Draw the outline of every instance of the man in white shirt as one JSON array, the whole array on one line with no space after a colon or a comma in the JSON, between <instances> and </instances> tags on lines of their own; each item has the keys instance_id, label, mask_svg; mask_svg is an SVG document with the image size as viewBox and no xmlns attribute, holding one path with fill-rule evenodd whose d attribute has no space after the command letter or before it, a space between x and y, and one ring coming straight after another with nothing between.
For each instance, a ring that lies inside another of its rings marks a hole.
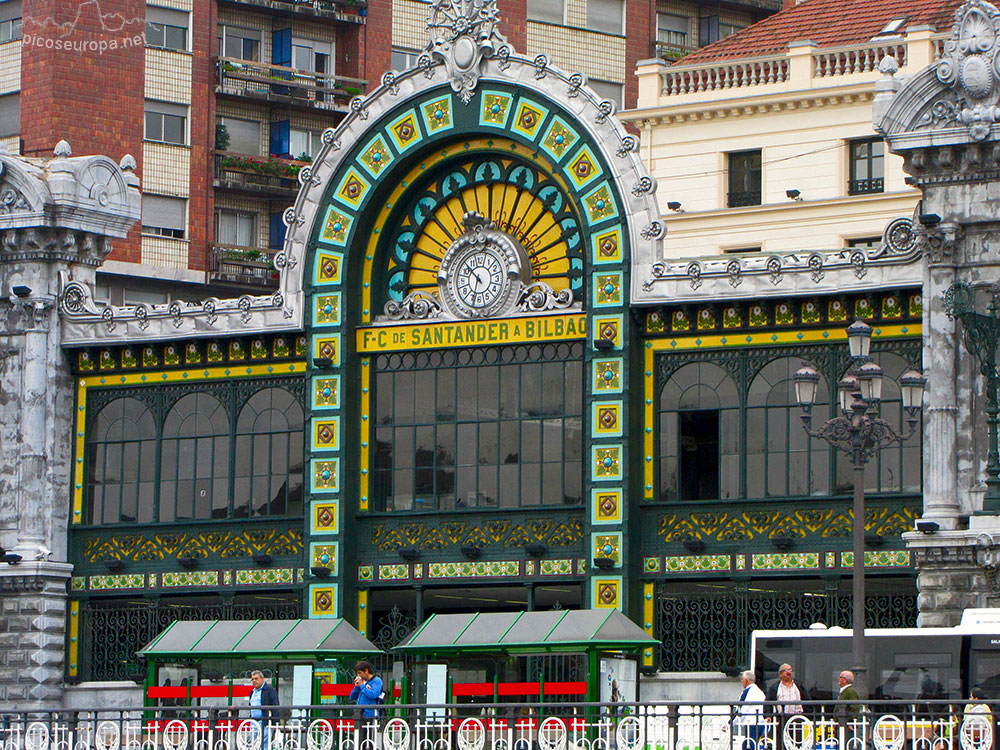
<instances>
[{"instance_id":1,"label":"man in white shirt","mask_svg":"<svg viewBox=\"0 0 1000 750\"><path fill-rule=\"evenodd\" d=\"M778 724L776 728L778 750L782 750L784 746L784 724L796 714L802 714L804 710L800 702L811 700L808 691L800 682L794 679L794 671L790 664L785 663L779 666L779 680L770 686L766 695L767 701L772 704L771 711L776 714L782 715L782 719Z\"/></svg>"},{"instance_id":2,"label":"man in white shirt","mask_svg":"<svg viewBox=\"0 0 1000 750\"><path fill-rule=\"evenodd\" d=\"M741 732L746 738L743 743L743 750L758 750L759 740L765 728L763 720L763 703L765 699L765 694L756 683L756 679L754 673L748 670L742 672L740 677L743 688L736 711L737 715L734 723L740 728Z\"/></svg>"}]
</instances>

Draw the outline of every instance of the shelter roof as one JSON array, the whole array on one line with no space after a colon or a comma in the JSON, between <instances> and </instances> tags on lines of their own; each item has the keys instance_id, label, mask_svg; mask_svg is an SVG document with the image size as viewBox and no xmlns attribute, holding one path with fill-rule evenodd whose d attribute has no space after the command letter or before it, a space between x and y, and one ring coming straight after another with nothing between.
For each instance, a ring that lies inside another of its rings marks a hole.
<instances>
[{"instance_id":1,"label":"shelter roof","mask_svg":"<svg viewBox=\"0 0 1000 750\"><path fill-rule=\"evenodd\" d=\"M655 643L654 639L617 609L455 614L436 614L431 616L395 649L413 653L451 653L468 652L512 654L551 651L577 651L595 648L605 650L641 649Z\"/></svg>"},{"instance_id":2,"label":"shelter roof","mask_svg":"<svg viewBox=\"0 0 1000 750\"><path fill-rule=\"evenodd\" d=\"M812 41L820 48L847 46L866 43L876 37L893 19L906 18L905 27L928 25L945 32L953 24L955 11L963 0L805 0L798 4L766 18L734 34L686 55L677 64L688 65L735 59L754 58L783 53L795 41Z\"/></svg>"},{"instance_id":3,"label":"shelter roof","mask_svg":"<svg viewBox=\"0 0 1000 750\"><path fill-rule=\"evenodd\" d=\"M167 658L201 659L267 656L282 659L306 658L319 660L349 654L372 654L381 652L349 623L341 619L238 620L176 621L137 653L160 660Z\"/></svg>"}]
</instances>

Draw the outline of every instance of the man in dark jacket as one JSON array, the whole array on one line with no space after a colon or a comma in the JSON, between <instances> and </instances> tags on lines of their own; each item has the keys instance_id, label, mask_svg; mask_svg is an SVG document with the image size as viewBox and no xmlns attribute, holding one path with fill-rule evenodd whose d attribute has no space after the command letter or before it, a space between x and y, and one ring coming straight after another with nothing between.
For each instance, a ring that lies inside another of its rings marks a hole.
<instances>
[{"instance_id":1,"label":"man in dark jacket","mask_svg":"<svg viewBox=\"0 0 1000 750\"><path fill-rule=\"evenodd\" d=\"M785 663L779 667L779 680L769 687L765 698L770 705L770 711L777 716L778 720L776 728L777 736L777 746L779 750L784 747L784 726L793 716L804 713L804 708L799 702L810 700L809 693L801 683L794 679L794 672L790 664Z\"/></svg>"},{"instance_id":2,"label":"man in dark jacket","mask_svg":"<svg viewBox=\"0 0 1000 750\"><path fill-rule=\"evenodd\" d=\"M254 670L251 675L252 690L249 698L250 712L250 717L258 722L261 729L261 750L267 750L269 742L270 728L271 723L277 719L277 712L269 707L278 705L278 698L276 689L264 680L264 676L260 670Z\"/></svg>"}]
</instances>

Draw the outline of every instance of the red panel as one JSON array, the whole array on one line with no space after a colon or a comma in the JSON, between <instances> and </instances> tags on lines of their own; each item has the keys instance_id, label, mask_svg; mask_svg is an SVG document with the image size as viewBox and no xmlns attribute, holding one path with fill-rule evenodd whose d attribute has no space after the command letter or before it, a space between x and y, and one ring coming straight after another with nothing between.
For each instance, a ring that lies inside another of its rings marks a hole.
<instances>
[{"instance_id":1,"label":"red panel","mask_svg":"<svg viewBox=\"0 0 1000 750\"><path fill-rule=\"evenodd\" d=\"M535 696L540 695L540 684L537 682L523 682L521 683L500 683L498 686L498 696Z\"/></svg>"},{"instance_id":2,"label":"red panel","mask_svg":"<svg viewBox=\"0 0 1000 750\"><path fill-rule=\"evenodd\" d=\"M188 698L188 690L187 686L150 686L147 690L147 697L152 698Z\"/></svg>"},{"instance_id":3,"label":"red panel","mask_svg":"<svg viewBox=\"0 0 1000 750\"><path fill-rule=\"evenodd\" d=\"M341 696L345 697L349 696L354 686L353 684L322 684L320 688L320 693L321 697Z\"/></svg>"},{"instance_id":4,"label":"red panel","mask_svg":"<svg viewBox=\"0 0 1000 750\"><path fill-rule=\"evenodd\" d=\"M494 691L494 683L454 683L452 686L452 693L454 697L475 696L492 696Z\"/></svg>"},{"instance_id":5,"label":"red panel","mask_svg":"<svg viewBox=\"0 0 1000 750\"><path fill-rule=\"evenodd\" d=\"M193 698L210 697L228 697L229 693L229 689L227 685L221 685L217 686L193 686L191 689L191 695Z\"/></svg>"},{"instance_id":6,"label":"red panel","mask_svg":"<svg viewBox=\"0 0 1000 750\"><path fill-rule=\"evenodd\" d=\"M548 682L544 684L544 692L546 696L553 695L585 695L587 692L587 682L583 681L576 681L572 682Z\"/></svg>"},{"instance_id":7,"label":"red panel","mask_svg":"<svg viewBox=\"0 0 1000 750\"><path fill-rule=\"evenodd\" d=\"M252 685L234 685L232 689L232 693L233 697L249 697L252 691Z\"/></svg>"}]
</instances>

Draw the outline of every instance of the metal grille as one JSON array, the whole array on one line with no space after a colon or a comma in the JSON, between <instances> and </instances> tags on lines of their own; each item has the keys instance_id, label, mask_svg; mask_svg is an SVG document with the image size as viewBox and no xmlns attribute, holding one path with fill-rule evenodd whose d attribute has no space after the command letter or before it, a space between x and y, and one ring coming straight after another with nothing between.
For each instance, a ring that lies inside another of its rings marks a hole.
<instances>
[{"instance_id":1,"label":"metal grille","mask_svg":"<svg viewBox=\"0 0 1000 750\"><path fill-rule=\"evenodd\" d=\"M151 600L89 600L81 607L81 677L85 680L141 680L145 674L145 661L136 656L136 652L176 620L200 620L223 619L243 620L260 619L291 619L301 617L301 602L296 594L276 594L263 601L250 597L223 603L218 597L192 597Z\"/></svg>"},{"instance_id":2,"label":"metal grille","mask_svg":"<svg viewBox=\"0 0 1000 750\"><path fill-rule=\"evenodd\" d=\"M716 592L695 591L678 585L662 584L658 587L656 634L660 642L660 669L667 671L716 671L732 668L745 669L749 663L750 634L754 629L804 629L817 622L850 628L852 605L850 593L837 591L838 581L816 584L812 590L756 591L754 584L744 583ZM916 627L916 594L911 585L907 590L873 592L866 598L867 628ZM766 589L784 588L780 582L766 582Z\"/></svg>"}]
</instances>

